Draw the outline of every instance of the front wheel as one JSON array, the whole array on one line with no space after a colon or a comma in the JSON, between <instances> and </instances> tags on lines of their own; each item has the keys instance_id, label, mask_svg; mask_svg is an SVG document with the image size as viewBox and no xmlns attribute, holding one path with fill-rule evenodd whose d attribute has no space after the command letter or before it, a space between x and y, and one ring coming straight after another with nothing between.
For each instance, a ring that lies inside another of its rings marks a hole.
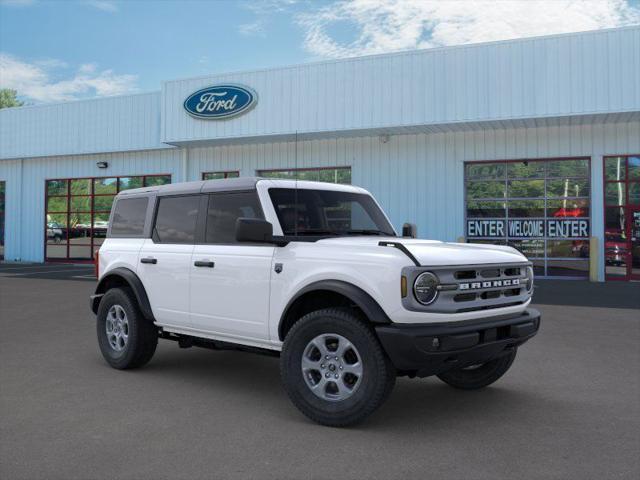
<instances>
[{"instance_id":1,"label":"front wheel","mask_svg":"<svg viewBox=\"0 0 640 480\"><path fill-rule=\"evenodd\" d=\"M455 388L467 390L481 389L493 383L503 376L509 369L515 360L517 349L513 348L509 353L484 363L445 372L437 375L440 380Z\"/></svg>"},{"instance_id":2,"label":"front wheel","mask_svg":"<svg viewBox=\"0 0 640 480\"><path fill-rule=\"evenodd\" d=\"M339 427L351 425L362 421L380 406L389 395L395 383L396 372L371 329L349 309L330 308L309 313L299 320L288 333L285 339L281 356L281 374L285 389L295 406L310 419L320 424Z\"/></svg>"}]
</instances>

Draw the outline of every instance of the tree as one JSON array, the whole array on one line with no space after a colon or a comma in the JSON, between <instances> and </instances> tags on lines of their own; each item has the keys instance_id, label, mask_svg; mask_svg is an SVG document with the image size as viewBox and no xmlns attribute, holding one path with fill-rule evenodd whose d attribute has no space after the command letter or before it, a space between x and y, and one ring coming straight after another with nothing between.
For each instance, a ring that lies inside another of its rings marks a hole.
<instances>
[{"instance_id":1,"label":"tree","mask_svg":"<svg viewBox=\"0 0 640 480\"><path fill-rule=\"evenodd\" d=\"M0 109L4 108L17 107L24 105L24 102L17 99L17 91L10 89L4 88L0 90Z\"/></svg>"}]
</instances>

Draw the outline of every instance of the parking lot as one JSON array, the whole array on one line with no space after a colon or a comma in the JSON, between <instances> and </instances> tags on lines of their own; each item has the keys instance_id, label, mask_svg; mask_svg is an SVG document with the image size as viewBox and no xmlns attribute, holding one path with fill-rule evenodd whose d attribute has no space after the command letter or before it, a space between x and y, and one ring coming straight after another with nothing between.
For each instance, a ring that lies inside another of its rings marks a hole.
<instances>
[{"instance_id":1,"label":"parking lot","mask_svg":"<svg viewBox=\"0 0 640 480\"><path fill-rule=\"evenodd\" d=\"M640 475L640 284L538 281L534 302L544 315L540 334L520 350L513 368L501 381L481 392L458 392L433 378L418 380L400 379L389 401L363 425L347 429L324 428L307 420L290 403L280 383L277 359L253 354L178 348L173 342L162 342L149 366L135 371L113 371L102 359L95 340L95 325L87 300L95 285L91 266L0 264L0 479L174 479L223 478L290 479L441 478L466 479L635 479Z\"/></svg>"}]
</instances>

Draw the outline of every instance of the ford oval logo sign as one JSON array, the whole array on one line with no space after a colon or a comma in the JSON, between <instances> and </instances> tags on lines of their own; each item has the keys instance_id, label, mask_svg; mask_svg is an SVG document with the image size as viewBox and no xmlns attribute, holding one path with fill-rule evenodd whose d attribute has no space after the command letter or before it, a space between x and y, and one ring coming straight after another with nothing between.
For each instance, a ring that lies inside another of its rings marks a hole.
<instances>
[{"instance_id":1,"label":"ford oval logo sign","mask_svg":"<svg viewBox=\"0 0 640 480\"><path fill-rule=\"evenodd\" d=\"M211 86L197 91L190 95L184 102L184 108L193 117L205 119L225 119L245 113L253 107L257 101L257 94L251 89L245 86L229 84Z\"/></svg>"}]
</instances>

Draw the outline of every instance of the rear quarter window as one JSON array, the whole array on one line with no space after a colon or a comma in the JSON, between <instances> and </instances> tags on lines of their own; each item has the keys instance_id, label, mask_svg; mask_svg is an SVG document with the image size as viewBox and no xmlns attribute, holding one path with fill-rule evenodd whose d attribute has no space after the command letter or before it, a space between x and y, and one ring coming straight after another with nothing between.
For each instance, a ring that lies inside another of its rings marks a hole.
<instances>
[{"instance_id":1,"label":"rear quarter window","mask_svg":"<svg viewBox=\"0 0 640 480\"><path fill-rule=\"evenodd\" d=\"M139 198L119 199L115 205L111 225L110 236L119 237L139 237L143 236L147 209L149 200L148 197Z\"/></svg>"}]
</instances>

